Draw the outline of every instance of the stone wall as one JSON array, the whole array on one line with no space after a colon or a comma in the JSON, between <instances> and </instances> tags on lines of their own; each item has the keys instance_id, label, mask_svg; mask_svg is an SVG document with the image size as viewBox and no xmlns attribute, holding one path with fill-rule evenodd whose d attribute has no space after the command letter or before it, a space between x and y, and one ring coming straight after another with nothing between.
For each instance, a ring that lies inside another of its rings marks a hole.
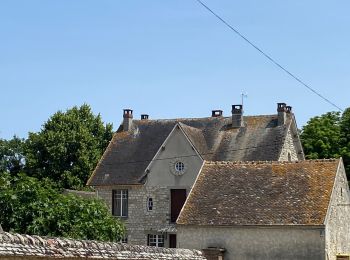
<instances>
[{"instance_id":1,"label":"stone wall","mask_svg":"<svg viewBox=\"0 0 350 260\"><path fill-rule=\"evenodd\" d=\"M120 186L114 187L120 189L128 189L128 217L122 220L124 221L127 231L128 244L147 245L147 234L161 234L176 233L175 224L170 223L170 187L149 187L144 185L140 186ZM112 210L112 187L103 189L99 188L98 191L98 196L102 198ZM153 199L153 210L148 212L147 205L147 198L150 197ZM165 240L165 246L168 246L169 241ZM187 189L189 193L189 186Z\"/></svg>"},{"instance_id":2,"label":"stone wall","mask_svg":"<svg viewBox=\"0 0 350 260\"><path fill-rule=\"evenodd\" d=\"M84 198L90 199L98 197L96 195L96 192L92 191L81 191L68 189L64 189L63 192L63 194L70 194Z\"/></svg>"},{"instance_id":3,"label":"stone wall","mask_svg":"<svg viewBox=\"0 0 350 260\"><path fill-rule=\"evenodd\" d=\"M295 142L292 135L291 129L289 129L286 136L282 149L280 156L279 161L289 161L289 157L291 160L292 161L297 161L298 159L298 151L297 153Z\"/></svg>"},{"instance_id":4,"label":"stone wall","mask_svg":"<svg viewBox=\"0 0 350 260\"><path fill-rule=\"evenodd\" d=\"M326 218L326 248L327 260L335 260L337 254L350 254L350 196L348 183L346 177L344 168L342 162L340 165L339 170L337 174L333 191L329 209L328 214Z\"/></svg>"},{"instance_id":5,"label":"stone wall","mask_svg":"<svg viewBox=\"0 0 350 260\"><path fill-rule=\"evenodd\" d=\"M204 249L205 248L225 248L224 259L227 260L282 260L325 260L325 246L324 227L275 226L277 227L258 226L222 227L189 226L183 225L178 225L178 235L179 247L184 248Z\"/></svg>"},{"instance_id":6,"label":"stone wall","mask_svg":"<svg viewBox=\"0 0 350 260\"><path fill-rule=\"evenodd\" d=\"M36 236L13 234L2 232L0 235L0 260L27 259L49 259L53 258L72 259L113 259L146 260L153 259L170 260L174 259L181 260L206 260L200 251L185 249L173 249L139 246L134 246L117 243L76 240L55 238L48 238Z\"/></svg>"}]
</instances>

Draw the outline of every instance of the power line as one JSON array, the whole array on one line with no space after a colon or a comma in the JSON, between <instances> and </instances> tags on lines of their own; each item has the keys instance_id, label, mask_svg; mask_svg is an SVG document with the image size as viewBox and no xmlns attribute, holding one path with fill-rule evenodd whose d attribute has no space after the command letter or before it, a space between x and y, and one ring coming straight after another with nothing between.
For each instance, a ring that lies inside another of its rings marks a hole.
<instances>
[{"instance_id":1,"label":"power line","mask_svg":"<svg viewBox=\"0 0 350 260\"><path fill-rule=\"evenodd\" d=\"M105 165L112 165L131 164L141 163L157 161L169 160L192 157L200 155L200 156L213 154L217 154L230 152L247 150L260 148L269 147L274 147L277 145L275 144L269 144L271 145L255 146L242 148L236 149L232 149L224 150L219 152L215 152L199 153L188 155L183 155L171 157L163 158L152 159L146 160L135 161L119 162L107 164Z\"/></svg>"},{"instance_id":2,"label":"power line","mask_svg":"<svg viewBox=\"0 0 350 260\"><path fill-rule=\"evenodd\" d=\"M217 14L200 0L195 0L200 4L207 10L211 13L224 24L250 45L264 56L274 64L286 73L293 78L302 85L318 96L325 101L340 111L344 110L338 106L327 98L321 94L311 87L298 77L292 73L269 55L252 42L246 37Z\"/></svg>"}]
</instances>

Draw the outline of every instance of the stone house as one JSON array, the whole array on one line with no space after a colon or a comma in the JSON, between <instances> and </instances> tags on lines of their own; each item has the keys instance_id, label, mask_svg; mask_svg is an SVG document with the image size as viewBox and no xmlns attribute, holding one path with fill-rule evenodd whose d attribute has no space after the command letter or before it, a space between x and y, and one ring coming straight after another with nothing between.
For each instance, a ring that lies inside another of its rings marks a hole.
<instances>
[{"instance_id":1,"label":"stone house","mask_svg":"<svg viewBox=\"0 0 350 260\"><path fill-rule=\"evenodd\" d=\"M125 109L123 115L123 122L113 137L87 184L95 188L98 197L102 198L110 208L113 215L122 219L126 225L127 233L124 241L131 244L148 245L162 247L176 247L177 243L176 221L188 194L200 171L205 160L216 161L252 161L259 160L292 161L303 160L304 156L299 138L295 119L291 107L279 102L277 109L277 114L258 116L243 116L243 106L233 104L231 117L224 117L221 110L214 110L211 117L195 118L151 120L147 115L142 115L140 120L133 119L133 110Z\"/></svg>"},{"instance_id":2,"label":"stone house","mask_svg":"<svg viewBox=\"0 0 350 260\"><path fill-rule=\"evenodd\" d=\"M183 208L177 221L178 247L200 249L209 247L225 249L224 258L228 260L238 259L243 260L277 259L292 260L322 260L349 259L350 247L350 199L349 190L342 159L332 160L309 160L290 162L205 162Z\"/></svg>"}]
</instances>

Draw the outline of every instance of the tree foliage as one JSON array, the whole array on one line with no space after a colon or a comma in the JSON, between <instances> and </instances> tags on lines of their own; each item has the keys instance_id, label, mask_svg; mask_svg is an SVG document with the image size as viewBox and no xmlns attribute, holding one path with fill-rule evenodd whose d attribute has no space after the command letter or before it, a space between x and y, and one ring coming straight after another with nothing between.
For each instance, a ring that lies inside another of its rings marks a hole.
<instances>
[{"instance_id":1,"label":"tree foliage","mask_svg":"<svg viewBox=\"0 0 350 260\"><path fill-rule=\"evenodd\" d=\"M103 125L100 115L95 116L92 112L90 106L85 104L80 107L74 107L64 112L59 111L52 116L43 126L41 131L37 133L30 133L26 143L26 148L25 152L26 158L26 171L28 175L36 177L40 179L48 178L57 183L59 187L75 189L84 189L86 182L112 137L112 124Z\"/></svg>"},{"instance_id":2,"label":"tree foliage","mask_svg":"<svg viewBox=\"0 0 350 260\"><path fill-rule=\"evenodd\" d=\"M350 107L344 111L342 115L338 112L329 112L325 114L311 118L303 128L300 136L303 146L305 154L307 159L339 158L342 155L348 176L350 173Z\"/></svg>"},{"instance_id":3,"label":"tree foliage","mask_svg":"<svg viewBox=\"0 0 350 260\"><path fill-rule=\"evenodd\" d=\"M91 239L105 241L115 241L120 239L123 235L124 230L122 224L111 215L106 205L101 201L97 199L86 199L72 195L65 195L61 194L47 183L40 181L35 178L20 174L14 177L7 173L0 174L0 222L4 230L20 233L73 238L78 239Z\"/></svg>"},{"instance_id":4,"label":"tree foliage","mask_svg":"<svg viewBox=\"0 0 350 260\"><path fill-rule=\"evenodd\" d=\"M24 140L14 136L11 140L6 140L0 139L0 172L7 172L12 174L15 175L22 171L25 164L24 147Z\"/></svg>"},{"instance_id":5,"label":"tree foliage","mask_svg":"<svg viewBox=\"0 0 350 260\"><path fill-rule=\"evenodd\" d=\"M343 113L341 119L340 130L341 128L341 137L340 154L342 155L344 162L345 167L349 177L350 177L350 108L347 108Z\"/></svg>"},{"instance_id":6,"label":"tree foliage","mask_svg":"<svg viewBox=\"0 0 350 260\"><path fill-rule=\"evenodd\" d=\"M340 112L330 112L323 115L314 117L309 120L307 124L303 127L301 135L301 139L306 157L306 158L310 159L327 158L334 158L340 156L339 149L341 136L340 123Z\"/></svg>"}]
</instances>

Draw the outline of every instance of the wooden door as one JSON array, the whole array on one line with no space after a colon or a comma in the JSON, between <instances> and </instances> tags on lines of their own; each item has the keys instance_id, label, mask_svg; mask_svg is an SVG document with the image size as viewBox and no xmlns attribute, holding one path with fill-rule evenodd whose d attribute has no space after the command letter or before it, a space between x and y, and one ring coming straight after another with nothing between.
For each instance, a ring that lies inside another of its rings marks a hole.
<instances>
[{"instance_id":1,"label":"wooden door","mask_svg":"<svg viewBox=\"0 0 350 260\"><path fill-rule=\"evenodd\" d=\"M175 223L180 212L185 202L186 198L186 189L171 189L171 222L174 223Z\"/></svg>"},{"instance_id":2,"label":"wooden door","mask_svg":"<svg viewBox=\"0 0 350 260\"><path fill-rule=\"evenodd\" d=\"M176 234L169 234L169 248L176 248Z\"/></svg>"}]
</instances>

